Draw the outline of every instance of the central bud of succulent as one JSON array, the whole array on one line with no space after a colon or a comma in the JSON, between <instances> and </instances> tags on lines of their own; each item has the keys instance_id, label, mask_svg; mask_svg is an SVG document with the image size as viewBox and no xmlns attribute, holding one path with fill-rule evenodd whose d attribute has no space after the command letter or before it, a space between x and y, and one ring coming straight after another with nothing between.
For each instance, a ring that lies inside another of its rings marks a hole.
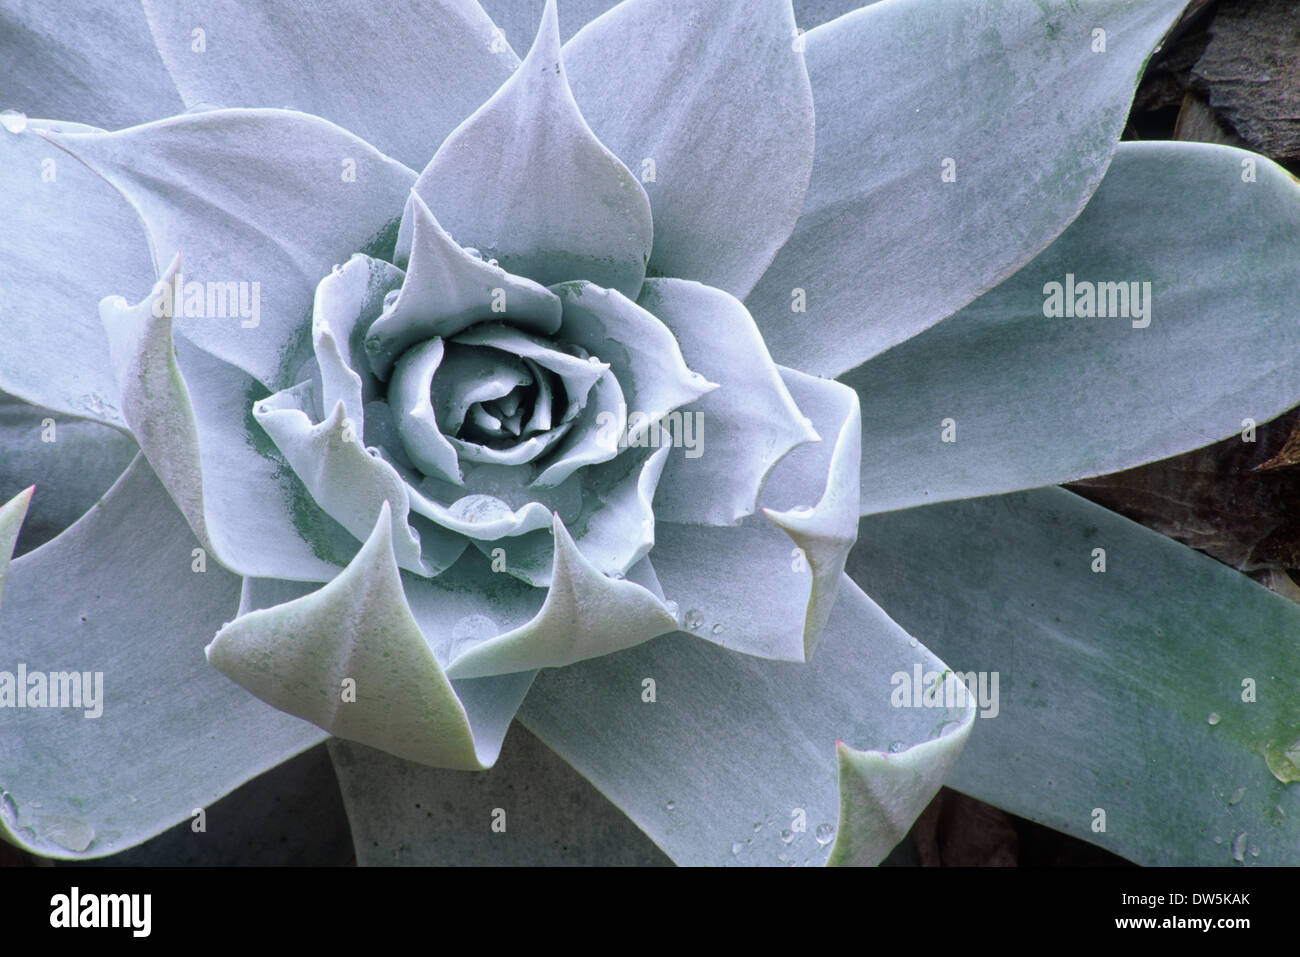
<instances>
[{"instance_id":1,"label":"central bud of succulent","mask_svg":"<svg viewBox=\"0 0 1300 957\"><path fill-rule=\"evenodd\" d=\"M407 348L393 366L386 394L406 456L425 475L463 486L465 463L517 466L533 464L540 476L549 457L571 430L590 399L593 388L610 368L582 348L519 330L507 321L484 321L447 338L434 337Z\"/></svg>"}]
</instances>

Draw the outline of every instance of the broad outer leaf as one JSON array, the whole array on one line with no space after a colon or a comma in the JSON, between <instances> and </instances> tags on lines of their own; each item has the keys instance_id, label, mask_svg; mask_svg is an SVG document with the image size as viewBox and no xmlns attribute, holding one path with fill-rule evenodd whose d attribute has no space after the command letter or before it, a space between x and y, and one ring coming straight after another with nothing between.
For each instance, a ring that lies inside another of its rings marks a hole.
<instances>
[{"instance_id":1,"label":"broad outer leaf","mask_svg":"<svg viewBox=\"0 0 1300 957\"><path fill-rule=\"evenodd\" d=\"M651 274L703 281L742 298L748 294L795 227L813 166L814 115L812 94L789 0L627 0L586 26L563 49L573 94L597 137L639 176L651 204L655 242L649 265Z\"/></svg>"},{"instance_id":2,"label":"broad outer leaf","mask_svg":"<svg viewBox=\"0 0 1300 957\"><path fill-rule=\"evenodd\" d=\"M321 116L357 134L388 154L418 168L428 161L447 134L491 95L519 63L507 44L494 44L493 24L473 0L439 0L433 3L389 4L379 8L362 0L317 0L309 5L249 2L245 0L142 0L159 50L188 106L207 104L229 107L286 107Z\"/></svg>"},{"instance_id":3,"label":"broad outer leaf","mask_svg":"<svg viewBox=\"0 0 1300 957\"><path fill-rule=\"evenodd\" d=\"M512 726L497 763L485 772L459 772L419 765L343 739L331 739L329 749L347 813L358 866L429 865L454 866L660 866L672 864L637 827L585 779L517 723Z\"/></svg>"},{"instance_id":4,"label":"broad outer leaf","mask_svg":"<svg viewBox=\"0 0 1300 957\"><path fill-rule=\"evenodd\" d=\"M747 301L777 361L815 374L837 375L931 326L1012 275L1052 241L1082 209L1106 171L1128 113L1138 75L1151 51L1184 6L1186 0L1090 0L1068 3L971 3L966 0L888 0L824 24L804 37L817 117L815 164L800 219L792 236Z\"/></svg>"},{"instance_id":5,"label":"broad outer leaf","mask_svg":"<svg viewBox=\"0 0 1300 957\"><path fill-rule=\"evenodd\" d=\"M258 702L205 664L201 648L238 606L239 581L211 561L199 564L195 536L140 456L96 508L56 540L12 562L0 626L0 654L7 672L25 666L29 683L36 672L91 673L95 701L81 700L82 707L6 707L0 710L0 835L44 857L101 857L153 837L247 781L323 739L320 731Z\"/></svg>"},{"instance_id":6,"label":"broad outer leaf","mask_svg":"<svg viewBox=\"0 0 1300 957\"><path fill-rule=\"evenodd\" d=\"M35 405L125 429L118 393L96 307L102 296L124 288L142 288L153 279L145 237L133 210L114 189L80 163L68 157L31 130L15 135L0 129L0 193L9 198L4 230L0 230L0 282L4 289L0 307L0 389Z\"/></svg>"},{"instance_id":7,"label":"broad outer leaf","mask_svg":"<svg viewBox=\"0 0 1300 957\"><path fill-rule=\"evenodd\" d=\"M0 488L0 502L33 484L37 486L15 553L25 553L54 537L79 519L116 480L139 451L131 436L93 421L73 419L0 395Z\"/></svg>"},{"instance_id":8,"label":"broad outer leaf","mask_svg":"<svg viewBox=\"0 0 1300 957\"><path fill-rule=\"evenodd\" d=\"M153 42L145 17L137 3L103 3L98 0L65 0L57 5L36 0L19 0L0 9L0 64L5 80L3 108L24 111L28 116L65 117L107 128L117 128L169 116L185 108Z\"/></svg>"},{"instance_id":9,"label":"broad outer leaf","mask_svg":"<svg viewBox=\"0 0 1300 957\"><path fill-rule=\"evenodd\" d=\"M546 285L571 280L586 279L636 299L650 255L653 231L649 201L637 179L592 133L574 101L564 73L553 1L548 5L534 46L518 69L487 102L448 137L420 176L415 188L439 222L462 245L477 248L485 258L496 259L505 270ZM409 248L408 216L398 240L399 251Z\"/></svg>"},{"instance_id":10,"label":"broad outer leaf","mask_svg":"<svg viewBox=\"0 0 1300 957\"><path fill-rule=\"evenodd\" d=\"M207 549L224 565L246 576L322 580L332 578L357 547L344 530L319 508L254 419L253 405L264 396L264 389L247 374L183 341L175 341L165 294L182 267L178 253L151 294L133 307L120 297L109 297L100 305L125 416L151 466Z\"/></svg>"},{"instance_id":11,"label":"broad outer leaf","mask_svg":"<svg viewBox=\"0 0 1300 957\"><path fill-rule=\"evenodd\" d=\"M520 713L520 721L610 798L679 864L755 864L839 862L873 864L885 856L932 797L971 731L975 707L923 708L891 706L891 675L916 667L937 677L944 667L846 579L816 658L808 665L766 661L677 634L540 676ZM837 738L853 750L881 752L878 757L841 758Z\"/></svg>"},{"instance_id":12,"label":"broad outer leaf","mask_svg":"<svg viewBox=\"0 0 1300 957\"><path fill-rule=\"evenodd\" d=\"M310 356L310 319L315 287L331 268L359 251L385 257L391 249L393 231L416 174L348 132L317 117L276 109L224 109L182 115L115 133L41 134L77 157L117 187L143 218L157 276L182 249L187 263L181 309L176 310L178 331L206 350L248 372L272 390L294 384L299 365Z\"/></svg>"},{"instance_id":13,"label":"broad outer leaf","mask_svg":"<svg viewBox=\"0 0 1300 957\"><path fill-rule=\"evenodd\" d=\"M463 769L481 769L495 762L506 727L532 678L527 673L516 679L497 679L485 719L490 726L484 733L444 672L407 603L394 555L391 511L385 502L369 538L346 569L316 592L268 609L252 611L223 628L206 650L211 665L279 709L303 718L338 736L374 746L419 763Z\"/></svg>"},{"instance_id":14,"label":"broad outer leaf","mask_svg":"<svg viewBox=\"0 0 1300 957\"><path fill-rule=\"evenodd\" d=\"M997 718L981 721L948 783L984 801L1084 839L1145 865L1233 865L1235 847L1246 864L1281 865L1300 863L1300 787L1300 743L1300 608L1207 557L1059 489L1045 489L867 517L849 563L852 576L914 633L939 649L954 668L1000 675ZM1104 832L1093 828L1104 810Z\"/></svg>"},{"instance_id":15,"label":"broad outer leaf","mask_svg":"<svg viewBox=\"0 0 1300 957\"><path fill-rule=\"evenodd\" d=\"M1056 483L1131 467L1197 447L1272 418L1300 401L1300 287L1295 280L1295 264L1300 258L1300 184L1262 156L1208 143L1123 143L1102 186L1079 219L1027 268L947 321L843 377L863 397L863 510L872 512ZM1070 275L1079 287L1115 283L1114 296L1099 293L1112 318L1048 317L1054 282L1063 294ZM1135 282L1143 307L1115 317Z\"/></svg>"}]
</instances>

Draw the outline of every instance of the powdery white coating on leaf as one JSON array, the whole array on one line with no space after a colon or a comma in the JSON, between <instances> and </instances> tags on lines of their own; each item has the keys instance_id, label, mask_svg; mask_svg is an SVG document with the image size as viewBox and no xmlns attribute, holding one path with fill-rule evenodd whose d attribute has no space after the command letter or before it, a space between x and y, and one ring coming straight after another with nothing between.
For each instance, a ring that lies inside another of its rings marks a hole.
<instances>
[{"instance_id":1,"label":"powdery white coating on leaf","mask_svg":"<svg viewBox=\"0 0 1300 957\"><path fill-rule=\"evenodd\" d=\"M462 244L476 248L511 272L546 285L583 278L636 298L650 257L653 231L650 204L638 180L594 135L578 109L564 75L553 0L548 3L536 41L519 68L494 95L447 138L418 179L416 189L442 225Z\"/></svg>"},{"instance_id":2,"label":"powdery white coating on leaf","mask_svg":"<svg viewBox=\"0 0 1300 957\"><path fill-rule=\"evenodd\" d=\"M158 49L187 106L289 107L323 117L353 132L391 156L416 167L425 163L450 131L493 93L519 63L511 49L493 49L493 24L473 0L438 0L432 3L389 3L380 7L357 0L315 0L309 5L248 3L243 0L143 0ZM178 112L171 108L140 119Z\"/></svg>"},{"instance_id":3,"label":"powdery white coating on leaf","mask_svg":"<svg viewBox=\"0 0 1300 957\"><path fill-rule=\"evenodd\" d=\"M775 465L795 446L820 439L786 388L755 324L741 302L728 293L694 282L675 279L648 279L637 303L669 327L691 369L719 384L719 388L696 400L683 411L691 420L697 449L675 449L656 497L658 516L668 522L734 525L755 511L760 490Z\"/></svg>"},{"instance_id":4,"label":"powdery white coating on leaf","mask_svg":"<svg viewBox=\"0 0 1300 957\"><path fill-rule=\"evenodd\" d=\"M793 449L774 469L763 492L763 514L752 515L736 527L713 527L661 521L656 525L657 541L651 555L666 593L681 606L684 630L735 652L800 663L809 660L837 597L845 558L857 535L860 430L857 395L841 384L781 368L782 379L825 438ZM720 555L743 556L743 561L719 560Z\"/></svg>"},{"instance_id":5,"label":"powdery white coating on leaf","mask_svg":"<svg viewBox=\"0 0 1300 957\"><path fill-rule=\"evenodd\" d=\"M554 555L551 582L544 604L535 618L525 625L476 645L449 663L448 673L456 677L478 677L546 667L562 667L587 658L613 653L676 629L677 623L662 601L640 585L608 578L581 554L558 516L553 517Z\"/></svg>"},{"instance_id":6,"label":"powdery white coating on leaf","mask_svg":"<svg viewBox=\"0 0 1300 957\"><path fill-rule=\"evenodd\" d=\"M896 841L900 822L924 809L961 746L974 716L974 708L900 708L891 706L891 673L919 666L940 673L946 666L891 620L846 577L817 655L808 665L762 660L678 634L656 639L626 651L540 674L520 711L520 721L621 807L676 863L688 865L824 863L831 848L815 840L818 825L838 822L856 863L876 863ZM864 795L841 779L836 740L863 751L886 751L897 742L912 747L903 753L907 776L882 775ZM783 843L779 832L792 827L800 809L807 827ZM657 700L648 704L640 694L645 678L654 678ZM756 835L752 822L774 822ZM939 734L941 721L951 733Z\"/></svg>"},{"instance_id":7,"label":"powdery white coating on leaf","mask_svg":"<svg viewBox=\"0 0 1300 957\"><path fill-rule=\"evenodd\" d=\"M251 317L176 316L178 332L205 350L249 373L271 389L288 387L307 352L305 336L316 287L333 266L378 240L398 214L415 179L414 172L342 129L314 116L277 109L223 109L177 116L110 134L41 134L97 171L123 194L142 218L158 275L178 250L185 250L186 283L258 283L260 307L255 326ZM339 158L354 159L355 174L347 179Z\"/></svg>"},{"instance_id":8,"label":"powdery white coating on leaf","mask_svg":"<svg viewBox=\"0 0 1300 957\"><path fill-rule=\"evenodd\" d=\"M395 755L421 763L467 770L490 766L500 751L501 735L476 736L473 722L409 609L393 553L392 516L385 501L369 538L341 575L313 593L266 610L252 611L223 628L206 650L213 666L273 706L308 720L338 736L379 747ZM527 689L529 675L492 704L513 711ZM493 729L505 730L495 719Z\"/></svg>"},{"instance_id":9,"label":"powdery white coating on leaf","mask_svg":"<svg viewBox=\"0 0 1300 957\"><path fill-rule=\"evenodd\" d=\"M338 572L331 558L351 555L343 532L309 502L303 502L301 484L285 471L284 459L263 454L249 416L250 395L261 389L245 373L184 343L173 343L173 320L157 297L181 270L182 258L178 252L151 294L133 306L117 296L104 299L99 310L109 341L111 363L122 399L122 411L149 462L205 547L223 564L245 575L326 581Z\"/></svg>"},{"instance_id":10,"label":"powdery white coating on leaf","mask_svg":"<svg viewBox=\"0 0 1300 957\"><path fill-rule=\"evenodd\" d=\"M24 490L0 506L0 600L2 600L4 584L9 568L12 554L15 546L34 491L34 486Z\"/></svg>"},{"instance_id":11,"label":"powdery white coating on leaf","mask_svg":"<svg viewBox=\"0 0 1300 957\"><path fill-rule=\"evenodd\" d=\"M1128 468L1195 448L1242 430L1244 417L1264 422L1296 404L1300 362L1300 286L1294 281L1300 254L1300 186L1286 171L1262 157L1229 147L1181 142L1121 143L1109 173L1087 208L1062 236L1019 273L951 318L843 377L863 398L862 508L868 513L1057 483ZM1116 282L1143 298L1145 314L1091 318L1044 315L1049 283L1065 284L1069 274L1081 283ZM940 442L941 421L955 420L956 442Z\"/></svg>"},{"instance_id":12,"label":"powdery white coating on leaf","mask_svg":"<svg viewBox=\"0 0 1300 957\"><path fill-rule=\"evenodd\" d=\"M577 101L596 135L640 178L651 205L655 241L649 264L651 274L702 281L742 298L748 294L794 229L814 163L814 102L789 0L626 0L587 25L563 48L564 63Z\"/></svg>"},{"instance_id":13,"label":"powdery white coating on leaf","mask_svg":"<svg viewBox=\"0 0 1300 957\"><path fill-rule=\"evenodd\" d=\"M966 0L891 0L858 10L809 31L803 40L818 116L813 174L795 231L746 301L777 361L809 373L836 376L926 329L1009 277L1060 234L1087 203L1109 164L1128 114L1138 77L1151 51L1185 6L1187 0L1096 0L1085 4L971 3ZM1100 25L1106 32L1106 52L1094 52L1092 31ZM804 289L806 312L792 311L792 294Z\"/></svg>"},{"instance_id":14,"label":"powdery white coating on leaf","mask_svg":"<svg viewBox=\"0 0 1300 957\"><path fill-rule=\"evenodd\" d=\"M323 732L258 701L203 662L202 646L237 609L241 582L209 558L202 573L194 571L196 538L140 455L97 505L58 538L14 561L9 569L0 634L7 662L25 662L33 669L103 672L102 714L92 719L73 709L3 708L4 748L0 826L7 839L39 855L64 859L100 857L130 847L190 818L194 807L207 807L247 781L323 740ZM51 583L58 583L58 600L51 600ZM141 582L148 582L148 601L141 593Z\"/></svg>"}]
</instances>

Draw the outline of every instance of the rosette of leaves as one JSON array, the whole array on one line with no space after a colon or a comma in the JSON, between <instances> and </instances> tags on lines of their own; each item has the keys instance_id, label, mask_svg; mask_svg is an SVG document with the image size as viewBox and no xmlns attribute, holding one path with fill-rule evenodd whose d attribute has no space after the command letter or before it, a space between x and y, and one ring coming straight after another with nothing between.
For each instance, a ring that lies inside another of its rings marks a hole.
<instances>
[{"instance_id":1,"label":"rosette of leaves","mask_svg":"<svg viewBox=\"0 0 1300 957\"><path fill-rule=\"evenodd\" d=\"M516 717L599 789L678 862L878 862L945 781L1143 861L1214 861L1228 851L1195 828L1224 814L1259 834L1261 861L1294 856L1297 610L1231 571L1048 485L1146 462L1221 438L1295 404L1297 185L1263 157L1217 146L1117 143L1136 80L1182 2L972 5L948 0L892 0L869 6L664 0L565 4L566 41L554 7L444 0L423 7L144 2L78 20L24 6L6 8L2 50L13 62L2 175L17 223L4 234L4 480L21 493L0 515L7 575L0 667L105 673L104 715L33 706L0 709L3 836L51 857L103 856L143 840L329 735L355 832L403 825L411 776L490 767ZM1088 310L1053 319L1043 297L1067 276L1092 283L1148 283L1146 323ZM1002 697L986 723L921 637L957 669L999 673ZM439 830L491 839L488 810ZM897 693L914 668L931 678L914 696ZM522 61L510 46L537 33Z\"/></svg>"}]
</instances>

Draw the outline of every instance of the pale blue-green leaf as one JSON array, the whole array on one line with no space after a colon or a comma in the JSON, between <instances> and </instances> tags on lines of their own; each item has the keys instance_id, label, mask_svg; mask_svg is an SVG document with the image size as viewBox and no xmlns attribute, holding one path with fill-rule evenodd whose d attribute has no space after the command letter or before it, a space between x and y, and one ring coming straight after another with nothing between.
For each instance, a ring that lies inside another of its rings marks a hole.
<instances>
[{"instance_id":1,"label":"pale blue-green leaf","mask_svg":"<svg viewBox=\"0 0 1300 957\"><path fill-rule=\"evenodd\" d=\"M138 450L134 440L117 430L92 421L71 419L0 394L0 500L6 500L32 484L38 486L23 526L16 554L23 554L54 537L76 521L118 479Z\"/></svg>"},{"instance_id":2,"label":"pale blue-green leaf","mask_svg":"<svg viewBox=\"0 0 1300 957\"><path fill-rule=\"evenodd\" d=\"M637 174L651 203L655 242L649 265L650 274L699 280L743 298L748 294L795 228L814 163L814 102L789 0L627 0L589 24L563 47L564 62L575 97L597 137Z\"/></svg>"},{"instance_id":3,"label":"pale blue-green leaf","mask_svg":"<svg viewBox=\"0 0 1300 957\"><path fill-rule=\"evenodd\" d=\"M198 572L194 550L200 544L140 456L98 506L56 540L13 562L8 579L0 639L7 670L21 662L29 673L90 672L94 700L69 708L0 708L0 739L6 743L0 777L0 831L6 839L48 858L98 857L121 850L159 834L248 780L323 739L319 730L258 702L205 664L201 647L237 609L240 581L210 561ZM51 582L59 583L59 599L51 599Z\"/></svg>"},{"instance_id":4,"label":"pale blue-green leaf","mask_svg":"<svg viewBox=\"0 0 1300 957\"><path fill-rule=\"evenodd\" d=\"M465 547L464 541L448 532L425 537L408 524L410 494L403 478L375 449L365 446L360 424L348 418L341 400L317 423L312 418L316 404L311 383L304 383L277 393L255 404L252 414L304 484L316 504L360 541L366 539L381 513L389 517L396 560L401 567L425 575L436 574L453 564Z\"/></svg>"},{"instance_id":5,"label":"pale blue-green leaf","mask_svg":"<svg viewBox=\"0 0 1300 957\"><path fill-rule=\"evenodd\" d=\"M512 726L497 763L485 772L460 772L414 764L365 746L333 738L328 746L346 809L359 866L427 865L456 866L663 866L671 863L637 827L587 781L520 724Z\"/></svg>"},{"instance_id":6,"label":"pale blue-green leaf","mask_svg":"<svg viewBox=\"0 0 1300 957\"><path fill-rule=\"evenodd\" d=\"M159 50L187 105L210 104L233 107L286 107L322 116L357 134L388 154L418 169L430 159L447 134L491 96L519 63L507 44L493 45L493 24L473 0L440 0L434 3L386 5L381 9L360 0L317 0L310 5L249 3L245 0L142 0Z\"/></svg>"},{"instance_id":7,"label":"pale blue-green leaf","mask_svg":"<svg viewBox=\"0 0 1300 957\"><path fill-rule=\"evenodd\" d=\"M580 470L614 459L619 453L626 430L622 424L627 416L626 396L615 374L607 370L594 384L568 430L531 483L531 487L538 490L559 487L570 481ZM641 432L641 436L648 436L648 432Z\"/></svg>"},{"instance_id":8,"label":"pale blue-green leaf","mask_svg":"<svg viewBox=\"0 0 1300 957\"><path fill-rule=\"evenodd\" d=\"M252 417L252 406L266 394L261 385L247 374L180 339L175 340L165 292L182 267L178 253L150 294L133 307L120 297L106 298L100 307L125 416L146 458L204 545L224 565L243 575L327 581L357 548L344 530L318 507Z\"/></svg>"},{"instance_id":9,"label":"pale blue-green leaf","mask_svg":"<svg viewBox=\"0 0 1300 957\"><path fill-rule=\"evenodd\" d=\"M449 337L488 317L508 315L512 323L549 336L560 326L560 305L554 294L533 281L513 274L465 250L442 228L419 193L410 194L402 222L404 233L409 233L409 243L399 242L396 259L408 272L394 303L372 325L367 335L368 363L381 378L385 378L404 349L433 336Z\"/></svg>"},{"instance_id":10,"label":"pale blue-green leaf","mask_svg":"<svg viewBox=\"0 0 1300 957\"><path fill-rule=\"evenodd\" d=\"M818 27L804 38L818 121L814 167L802 214L793 235L747 301L776 360L815 374L838 375L945 318L1014 273L1050 243L1078 215L1101 180L1126 121L1137 78L1152 50L1187 0L1089 0L1067 4L1025 3L974 4L961 0L887 0Z\"/></svg>"},{"instance_id":11,"label":"pale blue-green leaf","mask_svg":"<svg viewBox=\"0 0 1300 957\"><path fill-rule=\"evenodd\" d=\"M73 0L55 5L35 0L19 0L0 9L0 69L5 77L4 101L0 108L20 110L31 116L64 116L110 129L170 116L185 108L154 44L144 15L137 4Z\"/></svg>"},{"instance_id":12,"label":"pale blue-green leaf","mask_svg":"<svg viewBox=\"0 0 1300 957\"><path fill-rule=\"evenodd\" d=\"M670 448L662 446L655 449L627 449L611 460L588 465L555 486L540 487L528 482L526 468L468 463L464 488L418 476L389 459L411 488L412 525L423 532L423 518L435 527L462 535L505 572L538 587L550 586L553 560L550 527L556 513L573 534L583 555L605 575L622 576L652 549L655 539L654 493Z\"/></svg>"},{"instance_id":13,"label":"pale blue-green leaf","mask_svg":"<svg viewBox=\"0 0 1300 957\"><path fill-rule=\"evenodd\" d=\"M799 28L806 31L851 12L861 7L869 5L880 0L793 0L795 18Z\"/></svg>"},{"instance_id":14,"label":"pale blue-green leaf","mask_svg":"<svg viewBox=\"0 0 1300 957\"><path fill-rule=\"evenodd\" d=\"M369 538L345 570L315 593L267 609L250 611L222 629L206 650L211 665L278 709L302 717L338 736L380 748L418 763L463 769L490 767L499 751L502 736L476 731L473 717L461 701L407 605L393 549L392 518L385 502ZM494 702L506 709L505 724L528 686L526 681L511 684L521 692ZM494 729L504 724L493 716Z\"/></svg>"},{"instance_id":15,"label":"pale blue-green leaf","mask_svg":"<svg viewBox=\"0 0 1300 957\"><path fill-rule=\"evenodd\" d=\"M650 257L653 231L649 200L636 178L592 133L573 99L561 63L560 44L553 3L547 6L534 46L512 77L480 108L447 138L421 175L415 187L444 228L462 244L479 249L485 257L497 259L506 270L546 285L584 278L636 298Z\"/></svg>"},{"instance_id":16,"label":"pale blue-green leaf","mask_svg":"<svg viewBox=\"0 0 1300 957\"><path fill-rule=\"evenodd\" d=\"M446 671L454 677L480 677L565 665L627 648L676 629L677 622L664 603L640 585L607 577L580 552L557 514L551 527L554 538L552 581L541 609L527 624L474 645L452 659Z\"/></svg>"},{"instance_id":17,"label":"pale blue-green leaf","mask_svg":"<svg viewBox=\"0 0 1300 957\"><path fill-rule=\"evenodd\" d=\"M845 558L857 534L860 425L857 395L841 384L781 368L782 379L824 438L792 450L776 467L762 492L763 515L752 515L737 527L714 527L658 521L652 555L665 594L680 606L684 627L703 638L739 652L788 661L808 661L836 600Z\"/></svg>"},{"instance_id":18,"label":"pale blue-green leaf","mask_svg":"<svg viewBox=\"0 0 1300 957\"><path fill-rule=\"evenodd\" d=\"M18 493L0 506L0 600L3 596L4 584L19 535L32 498L34 487L28 487Z\"/></svg>"},{"instance_id":19,"label":"pale blue-green leaf","mask_svg":"<svg viewBox=\"0 0 1300 957\"><path fill-rule=\"evenodd\" d=\"M637 303L664 323L673 334L690 368L721 386L661 423L661 434L677 451L670 457L658 493L656 514L665 521L731 526L754 512L762 484L778 461L797 445L819 438L788 392L747 309L730 294L698 283L674 279L648 279Z\"/></svg>"},{"instance_id":20,"label":"pale blue-green leaf","mask_svg":"<svg viewBox=\"0 0 1300 957\"><path fill-rule=\"evenodd\" d=\"M443 339L435 337L405 351L396 366L388 388L388 401L402 449L413 464L426 476L431 476L459 485L464 484L456 451L443 433L431 401L433 378L442 362L446 351Z\"/></svg>"},{"instance_id":21,"label":"pale blue-green leaf","mask_svg":"<svg viewBox=\"0 0 1300 957\"><path fill-rule=\"evenodd\" d=\"M812 94L789 0L627 0L585 26L564 48L564 62L576 98L597 136L637 174L651 202L655 243L648 274L700 280L744 298L795 228L813 165L814 117Z\"/></svg>"},{"instance_id":22,"label":"pale blue-green leaf","mask_svg":"<svg viewBox=\"0 0 1300 957\"><path fill-rule=\"evenodd\" d=\"M842 377L862 396L864 432L862 505L868 512L1057 483L1131 467L1201 446L1275 416L1300 401L1300 290L1294 268L1300 257L1300 187L1285 171L1255 154L1211 144L1122 143L1106 179L1078 220L1027 268L944 323ZM1049 317L1052 282L1097 292L1110 318Z\"/></svg>"},{"instance_id":23,"label":"pale blue-green leaf","mask_svg":"<svg viewBox=\"0 0 1300 957\"><path fill-rule=\"evenodd\" d=\"M41 134L76 156L118 188L143 218L157 276L161 275L177 251L184 250L187 268L176 330L212 354L243 369L273 390L294 384L300 364L310 356L310 319L316 285L332 268L360 250L382 257L391 251L393 230L416 174L349 133L317 117L275 109L233 109L188 114L110 134Z\"/></svg>"},{"instance_id":24,"label":"pale blue-green leaf","mask_svg":"<svg viewBox=\"0 0 1300 957\"><path fill-rule=\"evenodd\" d=\"M1235 845L1247 864L1282 865L1300 863L1300 770L1294 760L1300 738L1300 608L1222 564L1062 490L1045 489L991 498L950 503L865 518L849 565L852 575L913 632L938 649L954 669L998 676L997 711L981 719L966 754L953 771L949 784L1007 810L1094 843L1144 865L1232 865Z\"/></svg>"},{"instance_id":25,"label":"pale blue-green leaf","mask_svg":"<svg viewBox=\"0 0 1300 957\"><path fill-rule=\"evenodd\" d=\"M604 288L584 280L553 286L563 303L563 322L557 338L571 345L581 346L593 357L608 364L624 394L628 408L625 421L611 423L621 442L631 445L643 444L655 423L674 410L691 403L719 387L688 367L673 333L666 324L616 290Z\"/></svg>"},{"instance_id":26,"label":"pale blue-green leaf","mask_svg":"<svg viewBox=\"0 0 1300 957\"><path fill-rule=\"evenodd\" d=\"M343 364L360 379L362 399L365 404L385 398L386 386L373 374L366 345L367 332L382 313L385 297L400 287L404 279L403 271L390 263L357 253L338 269L323 278L317 286L313 306L313 331L325 327L331 331ZM343 396L344 384L351 378L337 369L338 388L323 389L322 400L328 406ZM317 363L321 364L323 358L317 349Z\"/></svg>"},{"instance_id":27,"label":"pale blue-green leaf","mask_svg":"<svg viewBox=\"0 0 1300 957\"><path fill-rule=\"evenodd\" d=\"M500 30L504 40L518 49L526 49L539 30L546 0L479 0L480 4ZM561 39L566 41L576 33L586 24L618 4L619 0L557 0Z\"/></svg>"},{"instance_id":28,"label":"pale blue-green leaf","mask_svg":"<svg viewBox=\"0 0 1300 957\"><path fill-rule=\"evenodd\" d=\"M31 130L15 135L0 129L0 193L9 198L5 228L0 231L0 283L0 332L6 345L0 352L0 390L51 410L125 428L107 346L96 308L100 298L118 289L146 286L153 277L144 235L131 208L114 189L80 163L65 156Z\"/></svg>"},{"instance_id":29,"label":"pale blue-green leaf","mask_svg":"<svg viewBox=\"0 0 1300 957\"><path fill-rule=\"evenodd\" d=\"M950 708L892 707L891 675L917 667L937 677L945 666L903 631L846 579L817 656L809 665L759 660L678 633L540 676L520 712L520 721L611 799L679 864L734 864L823 863L832 855L840 862L877 863L904 834L935 793L970 732L975 712L969 700ZM882 756L858 775L842 777L837 740Z\"/></svg>"}]
</instances>

